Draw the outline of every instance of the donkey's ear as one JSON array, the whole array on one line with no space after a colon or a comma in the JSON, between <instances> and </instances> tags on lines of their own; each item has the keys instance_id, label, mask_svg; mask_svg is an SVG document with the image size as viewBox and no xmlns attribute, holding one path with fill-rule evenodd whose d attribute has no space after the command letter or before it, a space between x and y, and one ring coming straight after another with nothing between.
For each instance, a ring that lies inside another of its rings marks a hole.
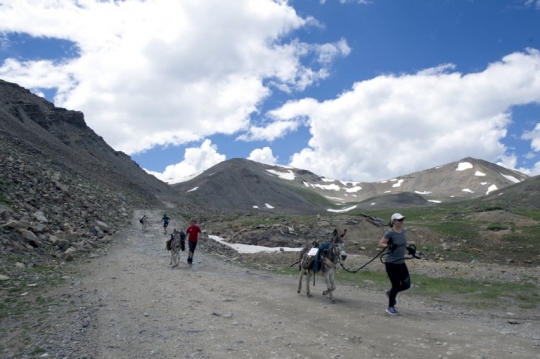
<instances>
[{"instance_id":1,"label":"donkey's ear","mask_svg":"<svg viewBox=\"0 0 540 359\"><path fill-rule=\"evenodd\" d=\"M336 229L334 229L333 234L334 236L338 234L338 230Z\"/></svg>"}]
</instances>

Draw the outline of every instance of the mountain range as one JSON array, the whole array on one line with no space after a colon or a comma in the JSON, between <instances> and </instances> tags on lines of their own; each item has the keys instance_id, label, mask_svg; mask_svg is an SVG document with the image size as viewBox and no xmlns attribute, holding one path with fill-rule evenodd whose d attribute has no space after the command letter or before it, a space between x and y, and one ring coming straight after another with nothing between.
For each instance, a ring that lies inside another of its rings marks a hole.
<instances>
[{"instance_id":1,"label":"mountain range","mask_svg":"<svg viewBox=\"0 0 540 359\"><path fill-rule=\"evenodd\" d=\"M196 177L184 182L168 185L143 170L127 155L110 147L103 139L87 126L82 113L56 107L51 103L16 84L0 80L0 149L5 157L14 154L25 154L25 161L38 161L70 176L77 176L108 189L135 205L159 207L166 202L186 211L267 211L299 213L344 212L356 208L365 210L383 208L398 208L420 206L435 206L439 203L444 203L475 199L482 200L499 197L513 187L526 188L529 182L534 189L538 182L538 178L530 178L526 175L480 159L466 158L421 171L378 182L344 181L323 177L309 171L285 166L263 164L245 159L233 159L222 162L208 169ZM520 197L520 202L535 207L535 201ZM537 196L539 191L528 189L525 198Z\"/></svg>"},{"instance_id":2,"label":"mountain range","mask_svg":"<svg viewBox=\"0 0 540 359\"><path fill-rule=\"evenodd\" d=\"M379 182L354 182L325 178L306 170L289 167L264 164L244 159L234 159L222 162L190 180L172 185L186 201L202 206L213 206L217 208L228 208L240 210L281 210L310 213L323 211L342 212L357 208L366 209L397 208L433 205L469 199L482 198L494 193L500 194L500 190L528 180L528 175L508 169L486 161L469 157L433 168Z\"/></svg>"}]
</instances>

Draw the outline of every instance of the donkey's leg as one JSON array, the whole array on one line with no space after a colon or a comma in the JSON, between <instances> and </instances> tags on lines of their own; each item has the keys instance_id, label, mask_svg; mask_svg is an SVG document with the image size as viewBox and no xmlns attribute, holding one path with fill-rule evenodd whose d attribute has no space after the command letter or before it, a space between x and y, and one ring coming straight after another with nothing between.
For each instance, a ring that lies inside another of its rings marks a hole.
<instances>
[{"instance_id":1,"label":"donkey's leg","mask_svg":"<svg viewBox=\"0 0 540 359\"><path fill-rule=\"evenodd\" d=\"M335 279L336 269L334 268L330 271L329 275L330 285L330 287L333 292L336 288L335 283Z\"/></svg>"},{"instance_id":2,"label":"donkey's leg","mask_svg":"<svg viewBox=\"0 0 540 359\"><path fill-rule=\"evenodd\" d=\"M304 272L304 271L302 268L300 271L299 280L298 284L297 293L300 293L302 288L302 283Z\"/></svg>"},{"instance_id":3,"label":"donkey's leg","mask_svg":"<svg viewBox=\"0 0 540 359\"><path fill-rule=\"evenodd\" d=\"M326 268L325 274L324 275L327 288L328 289L323 292L323 295L328 295L329 299L333 302L334 302L333 295L332 293L335 288L334 279L335 270L332 268Z\"/></svg>"},{"instance_id":4,"label":"donkey's leg","mask_svg":"<svg viewBox=\"0 0 540 359\"><path fill-rule=\"evenodd\" d=\"M312 275L314 276L315 274L310 268L307 272L306 280L307 296L310 297L312 296L310 292L310 282Z\"/></svg>"}]
</instances>

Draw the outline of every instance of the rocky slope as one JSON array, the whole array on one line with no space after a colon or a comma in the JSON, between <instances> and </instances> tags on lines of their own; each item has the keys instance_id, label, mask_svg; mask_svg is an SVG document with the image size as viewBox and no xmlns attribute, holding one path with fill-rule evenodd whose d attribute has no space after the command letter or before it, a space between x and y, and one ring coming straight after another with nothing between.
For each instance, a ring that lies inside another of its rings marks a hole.
<instances>
[{"instance_id":1,"label":"rocky slope","mask_svg":"<svg viewBox=\"0 0 540 359\"><path fill-rule=\"evenodd\" d=\"M18 85L0 80L0 278L4 280L24 274L21 268L35 268L42 264L48 264L84 256L90 256L105 251L111 234L126 224L134 206L141 208L164 205L160 198L166 196L174 202L174 192L169 186L146 173L125 154L115 151L87 126L82 113L59 108Z\"/></svg>"},{"instance_id":2,"label":"rocky slope","mask_svg":"<svg viewBox=\"0 0 540 359\"><path fill-rule=\"evenodd\" d=\"M27 275L25 268L35 268L43 265L47 266L52 261L72 261L75 257L96 255L103 252L110 241L110 236L120 227L124 226L131 213L130 204L125 197L96 184L92 184L86 179L74 176L68 177L63 173L55 170L51 164L30 160L25 156L20 154L0 159L0 246L2 253L0 257L0 276L2 280Z\"/></svg>"},{"instance_id":3,"label":"rocky slope","mask_svg":"<svg viewBox=\"0 0 540 359\"><path fill-rule=\"evenodd\" d=\"M129 156L113 149L85 123L83 113L56 107L44 99L17 85L0 80L0 149L4 155L24 155L26 163L38 162L55 167L55 171L62 172L69 176L78 176L91 182L114 190L127 197L129 201L147 205L160 205L159 196L169 196L173 193L169 186L143 171Z\"/></svg>"}]
</instances>

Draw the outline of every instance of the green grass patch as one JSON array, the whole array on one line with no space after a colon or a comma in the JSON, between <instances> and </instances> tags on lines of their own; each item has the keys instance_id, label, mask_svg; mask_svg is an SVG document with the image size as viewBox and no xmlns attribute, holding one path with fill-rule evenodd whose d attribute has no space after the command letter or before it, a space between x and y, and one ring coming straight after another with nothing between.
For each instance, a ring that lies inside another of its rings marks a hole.
<instances>
[{"instance_id":1,"label":"green grass patch","mask_svg":"<svg viewBox=\"0 0 540 359\"><path fill-rule=\"evenodd\" d=\"M34 355L38 355L46 353L46 350L40 347L37 347L29 354Z\"/></svg>"},{"instance_id":2,"label":"green grass patch","mask_svg":"<svg viewBox=\"0 0 540 359\"><path fill-rule=\"evenodd\" d=\"M14 203L8 199L4 196L2 195L4 194L0 193L0 203L6 204L6 205L10 206Z\"/></svg>"},{"instance_id":3,"label":"green grass patch","mask_svg":"<svg viewBox=\"0 0 540 359\"><path fill-rule=\"evenodd\" d=\"M412 275L412 287L405 293L411 296L426 297L432 300L448 302L471 307L481 307L486 305L498 307L503 307L511 304L523 309L534 309L540 306L540 289L532 282L509 283L474 280L459 278L434 278L422 275ZM356 273L350 273L340 269L336 274L336 282L382 292L391 286L386 273L362 270ZM297 267L280 269L277 273L287 275L298 275ZM315 279L319 282L324 281L323 277L319 275Z\"/></svg>"},{"instance_id":4,"label":"green grass patch","mask_svg":"<svg viewBox=\"0 0 540 359\"><path fill-rule=\"evenodd\" d=\"M434 221L430 223L425 224L425 226L431 229L439 234L444 237L453 238L464 240L468 240L476 238L478 234L478 226L472 223L458 219L453 220L441 221L436 222Z\"/></svg>"},{"instance_id":5,"label":"green grass patch","mask_svg":"<svg viewBox=\"0 0 540 359\"><path fill-rule=\"evenodd\" d=\"M4 299L4 300L0 305L0 319L11 317L24 315L30 307L31 303L27 300L16 297L9 297Z\"/></svg>"},{"instance_id":6,"label":"green grass patch","mask_svg":"<svg viewBox=\"0 0 540 359\"><path fill-rule=\"evenodd\" d=\"M515 212L519 215L531 218L532 219L538 221L540 221L540 210L518 210Z\"/></svg>"},{"instance_id":7,"label":"green grass patch","mask_svg":"<svg viewBox=\"0 0 540 359\"><path fill-rule=\"evenodd\" d=\"M493 223L495 224L490 224L485 228L488 230L492 231L496 231L507 230L512 228L512 225L508 224L500 223Z\"/></svg>"}]
</instances>

